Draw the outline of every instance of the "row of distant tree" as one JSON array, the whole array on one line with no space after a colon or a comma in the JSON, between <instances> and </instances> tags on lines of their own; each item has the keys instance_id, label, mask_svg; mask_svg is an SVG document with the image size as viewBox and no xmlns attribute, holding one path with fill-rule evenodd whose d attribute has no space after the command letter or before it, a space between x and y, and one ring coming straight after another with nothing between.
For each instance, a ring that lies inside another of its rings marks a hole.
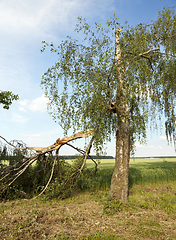
<instances>
[{"instance_id":1,"label":"row of distant tree","mask_svg":"<svg viewBox=\"0 0 176 240\"><path fill-rule=\"evenodd\" d=\"M15 161L15 160L20 158L21 159L23 157L20 151L17 150L9 147L9 146L5 144L3 146L1 143L0 148L0 160L9 160L10 162L11 163Z\"/></svg>"},{"instance_id":2,"label":"row of distant tree","mask_svg":"<svg viewBox=\"0 0 176 240\"><path fill-rule=\"evenodd\" d=\"M7 146L6 144L2 145L1 143L0 150L0 160L10 160L14 159L14 160L20 157L22 157L21 152L17 150ZM114 157L112 156L100 156L92 155L93 159L114 159ZM75 155L61 155L60 158L67 159L75 159L79 156ZM88 159L90 158L89 156Z\"/></svg>"},{"instance_id":3,"label":"row of distant tree","mask_svg":"<svg viewBox=\"0 0 176 240\"><path fill-rule=\"evenodd\" d=\"M0 159L3 160L8 159L9 155L9 150L7 146L5 145L1 146L0 147Z\"/></svg>"},{"instance_id":4,"label":"row of distant tree","mask_svg":"<svg viewBox=\"0 0 176 240\"><path fill-rule=\"evenodd\" d=\"M102 156L92 155L90 156L94 159L114 159L114 157L112 156ZM64 158L65 159L75 159L79 156L75 155L61 155L60 157ZM90 157L87 157L87 159L90 159Z\"/></svg>"}]
</instances>

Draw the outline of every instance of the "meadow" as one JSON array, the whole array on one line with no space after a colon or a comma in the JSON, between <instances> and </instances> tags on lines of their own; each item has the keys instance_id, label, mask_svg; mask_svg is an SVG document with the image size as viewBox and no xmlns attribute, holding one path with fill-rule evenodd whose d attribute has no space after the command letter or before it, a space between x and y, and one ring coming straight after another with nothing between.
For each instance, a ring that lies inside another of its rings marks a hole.
<instances>
[{"instance_id":1,"label":"meadow","mask_svg":"<svg viewBox=\"0 0 176 240\"><path fill-rule=\"evenodd\" d=\"M173 181L176 181L176 158L144 158L138 159L132 158L131 160L130 158L129 175L129 187L131 187L135 185L141 185L157 183L161 183ZM103 189L109 188L114 167L115 161L114 159L101 159L99 164L98 166L98 170L96 175L91 177L95 180L91 183L94 185L94 188ZM94 163L90 160L87 160L87 168L89 169L94 167ZM84 185L86 184L85 182Z\"/></svg>"},{"instance_id":2,"label":"meadow","mask_svg":"<svg viewBox=\"0 0 176 240\"><path fill-rule=\"evenodd\" d=\"M91 160L87 161L85 173L80 179L77 187L68 198L64 199L54 198L48 200L43 196L36 199L17 199L9 201L2 201L0 204L0 239L32 239L57 239L61 240L68 239L91 239L100 240L117 239L168 239L172 240L176 239L176 159L166 158L162 159L131 159L129 173L129 202L125 204L110 198L108 194L114 166L114 159L102 159L98 165L98 169L96 175L93 170L94 164Z\"/></svg>"}]
</instances>

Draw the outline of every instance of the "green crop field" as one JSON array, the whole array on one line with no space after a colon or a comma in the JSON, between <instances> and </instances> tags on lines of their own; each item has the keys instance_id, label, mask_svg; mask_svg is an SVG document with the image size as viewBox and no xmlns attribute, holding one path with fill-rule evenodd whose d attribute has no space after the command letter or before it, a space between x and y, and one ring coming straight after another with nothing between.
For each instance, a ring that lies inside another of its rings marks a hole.
<instances>
[{"instance_id":1,"label":"green crop field","mask_svg":"<svg viewBox=\"0 0 176 240\"><path fill-rule=\"evenodd\" d=\"M130 159L129 174L129 185L132 186L136 184L156 183L168 182L172 181L176 181L176 158L143 158L139 159L139 158ZM114 167L115 161L114 159L102 159L98 165L98 174L100 178L104 179L105 183L110 185L110 182ZM91 160L87 160L87 168L91 168L95 165Z\"/></svg>"},{"instance_id":2,"label":"green crop field","mask_svg":"<svg viewBox=\"0 0 176 240\"><path fill-rule=\"evenodd\" d=\"M129 186L130 188L135 185L140 185L160 183L176 181L176 158L140 158L135 158L130 159L129 174ZM88 159L86 165L86 170L81 178L78 183L80 189L85 189L90 190L97 189L107 189L110 187L115 161L114 159L101 159L97 160L98 166L96 174L95 175L93 170L95 165L92 160ZM74 160L65 160L70 163ZM2 164L8 164L7 161ZM35 168L35 163L33 163L33 167Z\"/></svg>"},{"instance_id":3,"label":"green crop field","mask_svg":"<svg viewBox=\"0 0 176 240\"><path fill-rule=\"evenodd\" d=\"M148 163L156 163L171 162L175 162L176 164L176 158L131 158L130 161L130 166L138 164L140 164L144 165ZM115 159L100 159L100 166L98 167L103 168L110 167L114 167ZM94 166L94 162L93 164L92 160L88 159L87 162L87 166L90 167Z\"/></svg>"}]
</instances>

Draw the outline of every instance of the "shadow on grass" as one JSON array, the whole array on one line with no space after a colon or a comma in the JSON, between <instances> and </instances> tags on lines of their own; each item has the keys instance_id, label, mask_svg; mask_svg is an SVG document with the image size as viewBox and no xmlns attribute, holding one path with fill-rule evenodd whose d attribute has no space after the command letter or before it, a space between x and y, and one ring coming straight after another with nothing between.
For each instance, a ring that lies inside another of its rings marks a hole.
<instances>
[{"instance_id":1,"label":"shadow on grass","mask_svg":"<svg viewBox=\"0 0 176 240\"><path fill-rule=\"evenodd\" d=\"M176 181L176 162L166 162L162 161L164 162L149 162L139 163L129 167L129 188L137 184L139 185L143 185L149 183L153 184L154 183L162 183L172 181ZM93 172L92 174L90 169L87 169L84 173L81 178L78 182L78 188L81 190L97 190L102 189L106 190L110 187L112 174L113 174L114 166L108 166L110 167L102 168L98 169L96 176Z\"/></svg>"},{"instance_id":2,"label":"shadow on grass","mask_svg":"<svg viewBox=\"0 0 176 240\"><path fill-rule=\"evenodd\" d=\"M113 168L106 168L102 169L98 169L98 172L97 170L96 174L90 171L90 169L86 169L84 173L79 180L77 186L80 190L96 190L103 189L105 190L109 188L111 183L111 179L113 172Z\"/></svg>"},{"instance_id":3,"label":"shadow on grass","mask_svg":"<svg viewBox=\"0 0 176 240\"><path fill-rule=\"evenodd\" d=\"M172 181L176 181L176 162L170 162L165 161L161 162L147 162L132 164L129 169L129 189L130 189L135 185L139 185L158 183L162 183ZM80 176L80 178L77 183L76 189L80 191L89 191L108 190L110 187L112 175L113 173L114 167L113 165L105 166L104 167L103 164L98 169L96 173L90 168L85 169L84 173ZM15 199L15 194L21 192L19 191L14 189L10 189L10 193ZM51 189L51 191L55 191L52 188ZM23 194L21 197L24 198ZM29 186L29 190L30 190L30 186L28 185Z\"/></svg>"},{"instance_id":4,"label":"shadow on grass","mask_svg":"<svg viewBox=\"0 0 176 240\"><path fill-rule=\"evenodd\" d=\"M130 168L129 173L129 181L133 182L130 184L136 184L155 183L159 183L172 181L176 181L176 162L170 162L165 161L161 162L153 162L141 163L137 164L133 167Z\"/></svg>"}]
</instances>

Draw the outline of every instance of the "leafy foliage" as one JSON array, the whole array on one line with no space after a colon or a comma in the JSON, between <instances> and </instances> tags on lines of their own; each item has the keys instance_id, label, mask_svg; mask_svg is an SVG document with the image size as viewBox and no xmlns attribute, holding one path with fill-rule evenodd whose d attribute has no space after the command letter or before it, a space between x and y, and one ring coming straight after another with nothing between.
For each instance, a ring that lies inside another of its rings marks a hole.
<instances>
[{"instance_id":1,"label":"leafy foliage","mask_svg":"<svg viewBox=\"0 0 176 240\"><path fill-rule=\"evenodd\" d=\"M9 108L12 103L12 101L20 99L19 98L19 96L12 93L13 92L7 91L0 91L0 104L3 104L3 108L5 109L9 109Z\"/></svg>"},{"instance_id":2,"label":"leafy foliage","mask_svg":"<svg viewBox=\"0 0 176 240\"><path fill-rule=\"evenodd\" d=\"M166 136L176 143L175 125L176 67L175 69L176 57L176 19L174 9L164 8L158 15L158 19L150 24L139 24L135 27L127 25L121 27L115 15L107 23L107 29L96 23L94 27L89 26L85 19L78 18L79 23L76 28L76 32L82 32L85 36L81 44L76 40L69 37L56 48L54 47L53 43L49 44L43 41L42 53L48 45L51 47L51 52L55 52L58 56L58 61L43 75L41 85L45 89L45 93L50 100L50 112L55 120L62 126L66 135L69 128L73 127L75 131L79 129L84 130L91 129L95 129L99 126L95 139L96 150L101 150L102 145L105 141L109 141L118 128L118 118L127 118L128 116L123 116L119 114L120 110L120 91L125 96L125 100L128 105L130 114L131 136L132 147L137 139L141 142L145 141L146 135L146 129L148 124L149 118L156 123L156 117L160 120L164 113L166 120ZM119 41L121 53L121 57L120 61L116 61L116 50L115 38L118 26L122 30L119 36ZM119 69L125 73L125 78L119 86L120 78Z\"/></svg>"}]
</instances>

